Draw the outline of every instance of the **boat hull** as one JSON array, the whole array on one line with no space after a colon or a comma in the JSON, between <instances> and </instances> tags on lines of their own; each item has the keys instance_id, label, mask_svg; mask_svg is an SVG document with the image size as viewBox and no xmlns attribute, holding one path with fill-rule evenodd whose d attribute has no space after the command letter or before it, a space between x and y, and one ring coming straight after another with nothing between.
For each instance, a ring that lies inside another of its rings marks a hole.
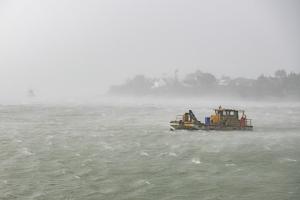
<instances>
[{"instance_id":1,"label":"boat hull","mask_svg":"<svg viewBox=\"0 0 300 200\"><path fill-rule=\"evenodd\" d=\"M238 126L227 126L211 125L207 125L200 123L202 124L185 123L178 121L171 121L170 124L171 130L208 130L206 131L212 130L229 131L238 130L247 131L251 131L253 130L253 126L246 126L242 127Z\"/></svg>"}]
</instances>

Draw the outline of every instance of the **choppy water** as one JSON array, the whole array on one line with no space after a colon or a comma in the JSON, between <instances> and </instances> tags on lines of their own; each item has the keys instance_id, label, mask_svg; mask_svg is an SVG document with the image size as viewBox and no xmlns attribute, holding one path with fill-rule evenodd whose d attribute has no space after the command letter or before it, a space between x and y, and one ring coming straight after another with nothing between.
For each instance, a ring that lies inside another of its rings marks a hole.
<instances>
[{"instance_id":1,"label":"choppy water","mask_svg":"<svg viewBox=\"0 0 300 200\"><path fill-rule=\"evenodd\" d=\"M247 107L248 115L254 119L255 130L251 132L233 132L169 131L168 122L184 110L176 107L158 106L60 106L25 105L21 106L0 106L0 199L111 199L173 199L231 199L249 199L296 200L300 199L300 106L255 106ZM202 116L210 114L210 107L199 106L194 109L197 116Z\"/></svg>"}]
</instances>

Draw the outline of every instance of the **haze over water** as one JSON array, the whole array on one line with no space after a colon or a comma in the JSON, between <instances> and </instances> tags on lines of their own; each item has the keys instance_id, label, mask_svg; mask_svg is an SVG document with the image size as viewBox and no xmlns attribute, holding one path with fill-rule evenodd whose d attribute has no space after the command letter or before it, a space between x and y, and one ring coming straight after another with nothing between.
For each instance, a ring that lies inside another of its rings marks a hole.
<instances>
[{"instance_id":1,"label":"haze over water","mask_svg":"<svg viewBox=\"0 0 300 200\"><path fill-rule=\"evenodd\" d=\"M296 0L254 0L250 1L232 0L127 0L103 0L99 1L91 0L64 0L60 1L46 0L42 1L36 0L0 0L0 103L4 100L11 101L22 98L28 90L33 89L37 96L49 99L64 99L85 97L92 98L96 95L105 93L111 85L121 84L129 78L139 74L152 77L159 77L172 74L177 69L179 78L198 70L213 74L219 78L223 75L234 77L257 78L260 74L271 75L278 69L299 73L300 67L299 53L300 49L300 19L299 15L300 3Z\"/></svg>"},{"instance_id":2,"label":"haze over water","mask_svg":"<svg viewBox=\"0 0 300 200\"><path fill-rule=\"evenodd\" d=\"M227 104L237 108L246 109L247 116L253 119L254 132L230 131L169 131L168 122L178 114L183 113L187 107L180 103L174 101L172 105L147 103L120 105L32 105L0 106L0 160L0 199L144 199L260 199L297 200L300 196L300 106L296 104L278 104L260 105L254 103L240 106ZM214 105L206 103L194 103L192 107L199 120L203 121L205 116L210 115Z\"/></svg>"}]
</instances>

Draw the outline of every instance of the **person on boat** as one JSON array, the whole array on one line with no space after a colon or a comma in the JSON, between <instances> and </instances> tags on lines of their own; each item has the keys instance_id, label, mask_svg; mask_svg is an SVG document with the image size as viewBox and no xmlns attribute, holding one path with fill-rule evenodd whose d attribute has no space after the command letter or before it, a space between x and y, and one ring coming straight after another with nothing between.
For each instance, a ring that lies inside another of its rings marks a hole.
<instances>
[{"instance_id":1,"label":"person on boat","mask_svg":"<svg viewBox=\"0 0 300 200\"><path fill-rule=\"evenodd\" d=\"M243 127L241 128L245 127L246 123L246 116L243 112L243 114L240 120L240 127Z\"/></svg>"}]
</instances>

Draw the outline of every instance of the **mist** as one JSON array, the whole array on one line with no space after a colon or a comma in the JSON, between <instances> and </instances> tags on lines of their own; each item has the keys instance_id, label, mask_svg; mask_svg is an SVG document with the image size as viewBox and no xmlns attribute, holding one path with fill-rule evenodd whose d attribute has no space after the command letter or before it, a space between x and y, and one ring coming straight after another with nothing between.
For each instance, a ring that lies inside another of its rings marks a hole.
<instances>
[{"instance_id":1,"label":"mist","mask_svg":"<svg viewBox=\"0 0 300 200\"><path fill-rule=\"evenodd\" d=\"M140 73L150 77L157 77L172 73L178 69L178 75L182 77L197 70L211 73L219 77L223 75L235 77L257 78L260 74L271 75L277 68L298 73L300 68L300 31L299 2L294 0L282 1L277 0L273 1L267 0L243 1L232 0L228 1L193 1L165 0L161 1L133 0L124 1L118 0L88 1L72 0L55 1L19 0L1 0L0 6L0 102L22 102L26 100L28 91L32 89L40 100L74 101L95 98L107 93L110 86L124 83L128 79Z\"/></svg>"}]
</instances>

